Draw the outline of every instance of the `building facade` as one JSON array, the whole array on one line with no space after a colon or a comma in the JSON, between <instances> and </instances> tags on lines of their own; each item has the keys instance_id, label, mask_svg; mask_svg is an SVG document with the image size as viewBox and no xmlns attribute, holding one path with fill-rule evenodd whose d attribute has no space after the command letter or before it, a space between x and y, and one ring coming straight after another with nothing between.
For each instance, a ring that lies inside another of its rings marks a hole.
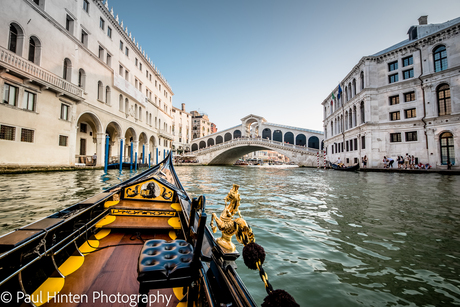
<instances>
[{"instance_id":1,"label":"building facade","mask_svg":"<svg viewBox=\"0 0 460 307\"><path fill-rule=\"evenodd\" d=\"M166 152L171 149L174 138L172 130L173 116L172 98L174 94L165 79L119 17L100 0L5 0L0 2L0 94L3 100L0 106L0 166L12 167L19 166L71 166L77 163L88 163L89 156L97 155L96 165L103 165L106 153L106 142L108 138L108 160L112 163L121 159L128 161L136 156L141 161L154 163L163 158Z\"/></svg>"},{"instance_id":2,"label":"building facade","mask_svg":"<svg viewBox=\"0 0 460 307\"><path fill-rule=\"evenodd\" d=\"M450 162L455 169L460 161L460 18L438 24L428 24L426 15L419 18L419 24L411 27L408 32L408 39L370 56L363 57L323 102L325 139L324 144L329 162L335 162L339 158L348 165L361 163L363 157L367 155L369 167L382 167L384 156L396 160L397 156L414 155L417 162L428 164L436 168L446 168Z\"/></svg>"},{"instance_id":3,"label":"building facade","mask_svg":"<svg viewBox=\"0 0 460 307\"><path fill-rule=\"evenodd\" d=\"M193 111L191 112L192 116L192 139L200 138L208 135L212 133L212 130L211 123L207 114L202 114L197 111Z\"/></svg>"},{"instance_id":4,"label":"building facade","mask_svg":"<svg viewBox=\"0 0 460 307\"><path fill-rule=\"evenodd\" d=\"M183 102L180 109L173 107L173 124L172 129L174 137L174 141L172 147L173 152L180 154L191 151L191 131L192 115L185 111L185 105Z\"/></svg>"}]
</instances>

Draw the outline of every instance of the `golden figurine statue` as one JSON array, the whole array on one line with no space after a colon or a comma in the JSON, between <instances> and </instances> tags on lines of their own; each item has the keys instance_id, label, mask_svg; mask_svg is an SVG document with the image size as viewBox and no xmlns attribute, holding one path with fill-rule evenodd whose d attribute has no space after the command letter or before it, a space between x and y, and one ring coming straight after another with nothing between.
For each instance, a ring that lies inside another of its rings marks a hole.
<instances>
[{"instance_id":1,"label":"golden figurine statue","mask_svg":"<svg viewBox=\"0 0 460 307\"><path fill-rule=\"evenodd\" d=\"M214 234L217 229L213 222L216 221L217 227L222 232L222 236L215 241L228 252L233 252L237 249L231 241L232 236L236 234L238 242L243 243L252 242L255 240L251 229L241 215L239 210L240 202L239 185L233 183L233 187L225 198L225 207L219 218L215 213L212 213L212 217L210 225ZM233 219L234 214L238 212L239 218Z\"/></svg>"}]
</instances>

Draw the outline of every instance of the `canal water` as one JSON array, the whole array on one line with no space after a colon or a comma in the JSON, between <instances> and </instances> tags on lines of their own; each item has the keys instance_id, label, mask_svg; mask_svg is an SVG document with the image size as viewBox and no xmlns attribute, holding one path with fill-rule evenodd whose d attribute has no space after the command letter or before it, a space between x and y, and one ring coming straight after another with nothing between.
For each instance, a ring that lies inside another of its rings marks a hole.
<instances>
[{"instance_id":1,"label":"canal water","mask_svg":"<svg viewBox=\"0 0 460 307\"><path fill-rule=\"evenodd\" d=\"M177 166L176 170L184 186L192 197L204 194L207 198L207 211L219 214L223 208L225 197L234 183L240 184L241 212L254 231L257 243L263 246L267 254L264 267L274 288L287 290L301 306L460 306L460 177L435 174L417 174L349 172L302 168L227 167ZM101 171L86 171L0 175L0 235L69 206L129 177L129 171L121 175L115 170L106 175ZM258 303L262 303L266 293L258 272L247 269L242 260L237 259L238 272ZM242 246L233 239L241 253Z\"/></svg>"}]
</instances>

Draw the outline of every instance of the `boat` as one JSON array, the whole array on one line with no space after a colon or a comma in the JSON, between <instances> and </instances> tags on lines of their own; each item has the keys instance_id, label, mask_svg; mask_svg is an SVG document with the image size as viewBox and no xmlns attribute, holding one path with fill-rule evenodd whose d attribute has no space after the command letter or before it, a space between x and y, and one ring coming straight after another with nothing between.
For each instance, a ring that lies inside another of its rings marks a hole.
<instances>
[{"instance_id":1,"label":"boat","mask_svg":"<svg viewBox=\"0 0 460 307\"><path fill-rule=\"evenodd\" d=\"M75 306L81 305L142 306L227 306L252 307L257 305L236 271L235 261L239 256L239 252L226 250L219 245L206 223L206 197L191 198L181 184L173 166L172 153L167 158L155 166L127 180L100 193L38 221L20 228L0 237L0 300L10 306Z\"/></svg>"},{"instance_id":2,"label":"boat","mask_svg":"<svg viewBox=\"0 0 460 307\"><path fill-rule=\"evenodd\" d=\"M359 164L354 165L352 166L344 167L340 167L339 165L331 163L331 167L335 170L346 171L356 171L360 169Z\"/></svg>"}]
</instances>

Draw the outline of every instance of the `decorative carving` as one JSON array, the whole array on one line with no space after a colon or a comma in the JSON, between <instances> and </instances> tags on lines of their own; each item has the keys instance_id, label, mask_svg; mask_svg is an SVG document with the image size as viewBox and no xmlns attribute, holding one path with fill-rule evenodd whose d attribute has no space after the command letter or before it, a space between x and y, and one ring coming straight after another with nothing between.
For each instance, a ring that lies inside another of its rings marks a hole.
<instances>
[{"instance_id":1,"label":"decorative carving","mask_svg":"<svg viewBox=\"0 0 460 307\"><path fill-rule=\"evenodd\" d=\"M231 241L232 236L236 234L237 241L244 244L254 241L254 236L251 229L244 219L243 219L239 210L240 200L240 195L238 191L239 185L233 183L233 187L225 198L225 207L219 218L213 213L210 225L214 234L217 230L215 225L214 227L214 220L216 221L217 227L222 232L222 236L215 241L228 252L233 252L237 249ZM239 218L233 219L234 214L238 212Z\"/></svg>"}]
</instances>

